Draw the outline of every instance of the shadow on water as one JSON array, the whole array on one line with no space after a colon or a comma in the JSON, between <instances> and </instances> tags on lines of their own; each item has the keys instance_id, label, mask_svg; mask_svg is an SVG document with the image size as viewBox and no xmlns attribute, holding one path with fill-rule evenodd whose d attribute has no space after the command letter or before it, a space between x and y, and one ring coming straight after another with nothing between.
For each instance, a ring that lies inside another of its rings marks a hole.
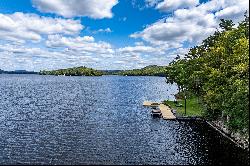
<instances>
[{"instance_id":1,"label":"shadow on water","mask_svg":"<svg viewBox=\"0 0 250 166\"><path fill-rule=\"evenodd\" d=\"M0 75L0 164L183 164L235 164L237 165L248 164L247 152L238 148L204 123L200 122L165 121L161 119L152 118L148 109L142 106L143 100L161 101L168 98L172 98L172 94L176 93L176 87L166 84L163 77L114 77L110 76L96 77L64 77L29 75Z\"/></svg>"}]
</instances>

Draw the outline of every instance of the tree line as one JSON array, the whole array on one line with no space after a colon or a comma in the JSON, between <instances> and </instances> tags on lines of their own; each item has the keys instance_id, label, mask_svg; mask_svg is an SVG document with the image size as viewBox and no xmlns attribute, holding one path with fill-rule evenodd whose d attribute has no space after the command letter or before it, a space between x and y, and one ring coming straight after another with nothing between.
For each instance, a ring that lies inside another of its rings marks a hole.
<instances>
[{"instance_id":1,"label":"tree line","mask_svg":"<svg viewBox=\"0 0 250 166\"><path fill-rule=\"evenodd\" d=\"M49 71L44 70L39 72L40 75L57 75L74 76L100 76L104 74L100 71L90 68L88 68L84 66L79 66L81 67L76 67L64 69L61 69Z\"/></svg>"},{"instance_id":2,"label":"tree line","mask_svg":"<svg viewBox=\"0 0 250 166\"><path fill-rule=\"evenodd\" d=\"M132 76L160 76L165 77L166 75L166 66L163 66L151 65L140 69L126 70L97 70L90 68L85 67L85 66L69 68L65 69L54 70L50 71L43 70L38 73L41 75L56 75L75 76L94 76L109 75L113 75Z\"/></svg>"},{"instance_id":3,"label":"tree line","mask_svg":"<svg viewBox=\"0 0 250 166\"><path fill-rule=\"evenodd\" d=\"M150 66L147 66L143 68L139 69L125 70L114 73L118 75L129 76L158 76L165 77L166 75L166 66L148 65Z\"/></svg>"},{"instance_id":4,"label":"tree line","mask_svg":"<svg viewBox=\"0 0 250 166\"><path fill-rule=\"evenodd\" d=\"M219 24L220 28L212 35L207 38L199 45L191 48L187 54L182 59L178 55L167 67L166 78L169 83L177 83L180 92L190 92L198 96L202 101L206 108L205 116L210 119L223 121L231 131L238 131L244 134L248 134L249 130L249 17L246 11L244 20L235 25L232 20L224 20L223 18Z\"/></svg>"}]
</instances>

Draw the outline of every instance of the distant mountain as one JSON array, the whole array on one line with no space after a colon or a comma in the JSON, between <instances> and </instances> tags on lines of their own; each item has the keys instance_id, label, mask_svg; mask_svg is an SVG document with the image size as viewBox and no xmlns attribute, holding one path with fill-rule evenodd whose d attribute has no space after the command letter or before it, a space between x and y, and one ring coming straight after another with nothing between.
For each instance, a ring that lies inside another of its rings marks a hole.
<instances>
[{"instance_id":1,"label":"distant mountain","mask_svg":"<svg viewBox=\"0 0 250 166\"><path fill-rule=\"evenodd\" d=\"M38 74L38 72L31 71L21 70L9 71L5 71L0 69L0 74Z\"/></svg>"},{"instance_id":2,"label":"distant mountain","mask_svg":"<svg viewBox=\"0 0 250 166\"><path fill-rule=\"evenodd\" d=\"M100 71L105 75L117 75L117 73L123 71L121 70L98 70Z\"/></svg>"},{"instance_id":3,"label":"distant mountain","mask_svg":"<svg viewBox=\"0 0 250 166\"><path fill-rule=\"evenodd\" d=\"M139 69L125 70L117 72L116 74L118 75L137 76L163 76L164 78L166 71L166 66L161 66L153 65L149 65L151 66L147 66L143 68Z\"/></svg>"}]
</instances>

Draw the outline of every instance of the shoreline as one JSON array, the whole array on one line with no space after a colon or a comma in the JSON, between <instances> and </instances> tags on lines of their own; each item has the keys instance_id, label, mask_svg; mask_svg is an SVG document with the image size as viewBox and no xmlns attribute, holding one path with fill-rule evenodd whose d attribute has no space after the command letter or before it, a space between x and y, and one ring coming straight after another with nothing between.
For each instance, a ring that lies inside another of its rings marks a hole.
<instances>
[{"instance_id":1,"label":"shoreline","mask_svg":"<svg viewBox=\"0 0 250 166\"><path fill-rule=\"evenodd\" d=\"M232 132L222 126L221 126L214 121L209 121L205 120L206 123L221 134L225 137L231 141L239 147L243 149L248 151L249 153L249 138L243 138L243 136L238 133Z\"/></svg>"},{"instance_id":2,"label":"shoreline","mask_svg":"<svg viewBox=\"0 0 250 166\"><path fill-rule=\"evenodd\" d=\"M201 116L189 116L191 115L184 116L177 113L176 114L176 120L188 120L199 121L203 121L207 124L212 128L218 132L223 136L229 140L233 143L238 147L244 149L242 150L247 150L249 153L249 138L243 138L243 136L238 133L232 132L220 125L214 121L210 121ZM169 106L172 111L174 109L169 105L167 106Z\"/></svg>"}]
</instances>

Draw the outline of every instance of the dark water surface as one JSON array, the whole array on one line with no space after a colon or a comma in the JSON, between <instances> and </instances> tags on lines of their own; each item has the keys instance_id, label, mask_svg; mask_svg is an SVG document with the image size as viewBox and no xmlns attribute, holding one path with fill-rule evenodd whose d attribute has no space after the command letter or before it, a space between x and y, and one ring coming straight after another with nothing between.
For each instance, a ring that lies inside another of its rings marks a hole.
<instances>
[{"instance_id":1,"label":"dark water surface","mask_svg":"<svg viewBox=\"0 0 250 166\"><path fill-rule=\"evenodd\" d=\"M144 100L160 101L168 98L172 98L171 94L176 93L176 87L167 85L164 78L158 77L126 77L114 76L92 77L65 77L30 75L0 75L0 164L239 164L248 164L247 153L237 147L214 131L205 124L198 122L167 121L160 119L152 119L149 109L143 107L142 104Z\"/></svg>"}]
</instances>

